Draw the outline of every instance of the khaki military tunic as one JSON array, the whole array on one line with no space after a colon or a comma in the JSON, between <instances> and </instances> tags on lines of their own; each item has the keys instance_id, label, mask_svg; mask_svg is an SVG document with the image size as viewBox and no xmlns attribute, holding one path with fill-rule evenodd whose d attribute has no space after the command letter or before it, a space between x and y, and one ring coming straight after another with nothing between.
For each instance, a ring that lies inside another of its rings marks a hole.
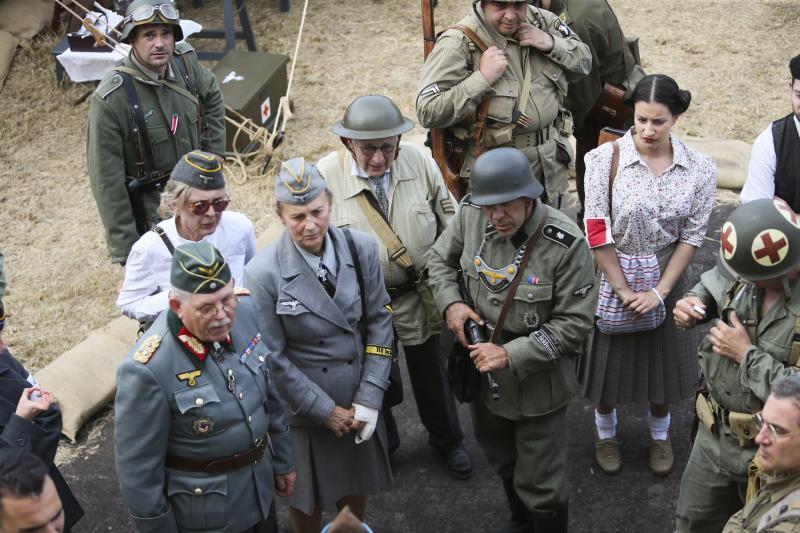
<instances>
[{"instance_id":1,"label":"khaki military tunic","mask_svg":"<svg viewBox=\"0 0 800 533\"><path fill-rule=\"evenodd\" d=\"M408 250L417 272L426 270L429 253L436 239L442 232L455 211L453 200L434 161L427 150L411 143L401 142L399 155L392 165L389 183L389 223ZM318 168L333 196L331 222L340 227L350 227L373 234L378 244L381 267L387 289L409 281L408 273L389 259L389 254L383 242L372 228L355 197L366 189L371 191L369 181L353 174L353 156L348 150L329 153L318 162ZM401 341L405 345L417 345L426 341L436 331L429 331L424 310L417 292L411 291L392 300L394 323Z\"/></svg>"},{"instance_id":2,"label":"khaki military tunic","mask_svg":"<svg viewBox=\"0 0 800 533\"><path fill-rule=\"evenodd\" d=\"M787 296L775 304L762 317L760 292L753 284L741 285L726 279L715 268L702 275L700 281L690 292L700 298L707 307L707 318L714 319L728 313L724 309L734 310L741 321L754 317L756 337L750 339L753 343L739 365L714 353L708 336L703 340L698 353L700 368L711 396L724 410L742 413L753 413L759 410L770 394L771 384L780 378L796 373L798 368L789 364L797 318L800 317L800 283L795 282ZM683 475L677 508L677 528L679 532L692 531L720 530L729 516L742 506L743 489L747 480L747 469L757 449L752 441L743 448L724 417L714 416L715 428L711 430L701 424L689 461Z\"/></svg>"},{"instance_id":3,"label":"khaki military tunic","mask_svg":"<svg viewBox=\"0 0 800 533\"><path fill-rule=\"evenodd\" d=\"M744 508L731 517L724 528L722 533L760 533L764 532L787 533L800 533L800 474L788 475L767 477L765 486L760 489L747 504Z\"/></svg>"},{"instance_id":4,"label":"khaki military tunic","mask_svg":"<svg viewBox=\"0 0 800 533\"><path fill-rule=\"evenodd\" d=\"M554 123L567 93L568 83L589 72L591 56L587 46L553 13L532 7L525 21L550 33L554 40L554 47L547 55L531 47L521 47L516 40L504 37L490 27L479 4L474 11L459 22L475 31L488 47L495 46L506 52L508 65L501 77L491 86L479 71L481 53L461 31L453 29L443 32L424 65L417 98L417 115L422 125L428 128L453 128L454 134L470 142L470 149L460 175L469 177L474 156L472 137L478 108L484 97L489 97L487 128L482 142L485 149L501 146L513 146L523 151L532 163L535 175L541 178L551 200L567 190L567 168L571 149L559 139ZM532 119L526 128L512 124L514 111L519 108L522 98L527 98L525 113ZM528 95L520 95L526 69L531 69L532 80Z\"/></svg>"},{"instance_id":5,"label":"khaki military tunic","mask_svg":"<svg viewBox=\"0 0 800 533\"><path fill-rule=\"evenodd\" d=\"M203 108L207 129L203 133L199 107L189 98L149 75L132 59L132 53L122 62L123 66L140 73L132 78L143 111L154 158L154 169L164 174L169 174L180 156L194 149L200 149L218 154L225 154L224 101L214 74L199 64L193 48L185 43L177 43L165 77L167 81L186 88L177 61L185 61L186 70L194 85ZM92 96L87 131L87 164L92 191L104 226L109 253L113 262L124 263L133 244L139 238L126 185L126 177L137 177L137 155L132 126L133 122L130 104L119 73L112 70L102 80ZM158 215L159 195L154 189L142 195L147 222L152 225L160 220ZM147 156L142 149L142 158Z\"/></svg>"}]
</instances>

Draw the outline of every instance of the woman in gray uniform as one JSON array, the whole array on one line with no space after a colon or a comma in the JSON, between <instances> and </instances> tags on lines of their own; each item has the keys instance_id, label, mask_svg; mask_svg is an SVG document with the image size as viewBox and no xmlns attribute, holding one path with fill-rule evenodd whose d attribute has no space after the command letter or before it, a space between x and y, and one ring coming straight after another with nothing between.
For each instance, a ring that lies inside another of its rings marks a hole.
<instances>
[{"instance_id":1,"label":"woman in gray uniform","mask_svg":"<svg viewBox=\"0 0 800 533\"><path fill-rule=\"evenodd\" d=\"M295 532L320 532L322 508L348 506L363 521L367 497L390 485L392 480L387 451L384 425L379 413L389 380L392 351L391 309L379 263L377 244L371 236L355 230L342 230L329 224L331 197L315 166L299 158L285 162L277 176L275 194L277 213L286 228L278 240L256 255L246 268L244 281L256 304L265 342L272 353L275 378L279 391L291 409L290 421L297 479L294 495L287 499ZM366 303L362 306L358 277L362 278Z\"/></svg>"}]
</instances>

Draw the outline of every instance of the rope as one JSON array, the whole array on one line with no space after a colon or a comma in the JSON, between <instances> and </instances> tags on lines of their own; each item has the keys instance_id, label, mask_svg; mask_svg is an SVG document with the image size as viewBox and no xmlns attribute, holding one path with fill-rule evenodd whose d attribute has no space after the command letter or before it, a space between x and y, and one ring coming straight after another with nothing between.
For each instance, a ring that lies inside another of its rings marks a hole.
<instances>
[{"instance_id":1,"label":"rope","mask_svg":"<svg viewBox=\"0 0 800 533\"><path fill-rule=\"evenodd\" d=\"M280 98L271 132L243 116L235 110L226 105L226 110L236 118L229 117L227 112L225 120L237 127L231 144L234 150L226 155L226 162L229 166L229 173L234 184L242 184L252 177L258 179L268 176L266 169L271 159L282 152L286 148L282 142L286 127L286 122L292 118L293 114L290 108L290 96L293 84L294 75L308 9L309 0L305 0L290 69L286 94ZM243 134L250 138L248 148L243 155L236 147L239 137ZM258 161L262 162L256 171L249 170L249 165Z\"/></svg>"}]
</instances>

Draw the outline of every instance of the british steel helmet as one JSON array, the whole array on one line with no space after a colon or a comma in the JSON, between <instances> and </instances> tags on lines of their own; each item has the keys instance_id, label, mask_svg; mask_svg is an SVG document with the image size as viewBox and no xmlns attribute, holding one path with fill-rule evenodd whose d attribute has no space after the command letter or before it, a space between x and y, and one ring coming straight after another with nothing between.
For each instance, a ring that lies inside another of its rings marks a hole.
<instances>
[{"instance_id":1,"label":"british steel helmet","mask_svg":"<svg viewBox=\"0 0 800 533\"><path fill-rule=\"evenodd\" d=\"M746 203L734 210L723 225L720 236L720 245L718 265L721 271L751 282L782 277L793 268L800 266L800 218L783 199L760 199Z\"/></svg>"},{"instance_id":2,"label":"british steel helmet","mask_svg":"<svg viewBox=\"0 0 800 533\"><path fill-rule=\"evenodd\" d=\"M175 42L179 41L183 39L183 33L179 23L179 12L171 0L135 0L130 4L126 10L126 14L122 22L123 26L121 32L121 42L125 43L129 43L129 37L134 28L141 25L150 24L167 24L172 26Z\"/></svg>"},{"instance_id":3,"label":"british steel helmet","mask_svg":"<svg viewBox=\"0 0 800 533\"><path fill-rule=\"evenodd\" d=\"M479 156L475 161L472 168L470 181L471 185L471 197L470 202L476 205L492 205L506 202L523 197L534 199L538 198L544 191L543 187L539 181L534 175L527 157L519 149L504 147L488 151Z\"/></svg>"},{"instance_id":4,"label":"british steel helmet","mask_svg":"<svg viewBox=\"0 0 800 533\"><path fill-rule=\"evenodd\" d=\"M414 128L414 122L403 116L400 110L392 100L382 95L369 95L356 98L348 106L341 121L337 121L331 128L334 133L340 137L359 140L367 140L385 138L400 135L409 131Z\"/></svg>"}]
</instances>

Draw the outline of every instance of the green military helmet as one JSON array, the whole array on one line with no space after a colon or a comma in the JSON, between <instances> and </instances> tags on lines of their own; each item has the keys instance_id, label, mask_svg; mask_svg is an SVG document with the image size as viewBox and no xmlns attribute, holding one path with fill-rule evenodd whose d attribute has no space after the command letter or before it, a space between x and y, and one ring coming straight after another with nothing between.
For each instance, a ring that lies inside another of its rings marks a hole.
<instances>
[{"instance_id":1,"label":"green military helmet","mask_svg":"<svg viewBox=\"0 0 800 533\"><path fill-rule=\"evenodd\" d=\"M378 139L400 135L413 129L415 125L413 121L403 116L396 104L390 98L380 95L369 95L359 97L350 103L345 112L342 120L335 123L332 127L333 132L343 138L362 140Z\"/></svg>"},{"instance_id":2,"label":"green military helmet","mask_svg":"<svg viewBox=\"0 0 800 533\"><path fill-rule=\"evenodd\" d=\"M129 38L132 31L136 26L148 24L167 24L172 26L175 42L183 40L183 33L179 23L179 12L171 0L135 0L130 4L126 10L126 14L122 22L121 42L129 44Z\"/></svg>"},{"instance_id":3,"label":"green military helmet","mask_svg":"<svg viewBox=\"0 0 800 533\"><path fill-rule=\"evenodd\" d=\"M720 236L720 249L718 259L718 266L721 272L733 278L740 278L751 282L779 278L800 265L800 218L783 199L761 199L746 203L734 210L723 225Z\"/></svg>"},{"instance_id":4,"label":"green military helmet","mask_svg":"<svg viewBox=\"0 0 800 533\"><path fill-rule=\"evenodd\" d=\"M544 192L544 188L534 175L527 157L519 149L505 147L491 150L480 155L474 162L471 173L471 193L470 202L480 206L500 204L524 197L536 199Z\"/></svg>"}]
</instances>

